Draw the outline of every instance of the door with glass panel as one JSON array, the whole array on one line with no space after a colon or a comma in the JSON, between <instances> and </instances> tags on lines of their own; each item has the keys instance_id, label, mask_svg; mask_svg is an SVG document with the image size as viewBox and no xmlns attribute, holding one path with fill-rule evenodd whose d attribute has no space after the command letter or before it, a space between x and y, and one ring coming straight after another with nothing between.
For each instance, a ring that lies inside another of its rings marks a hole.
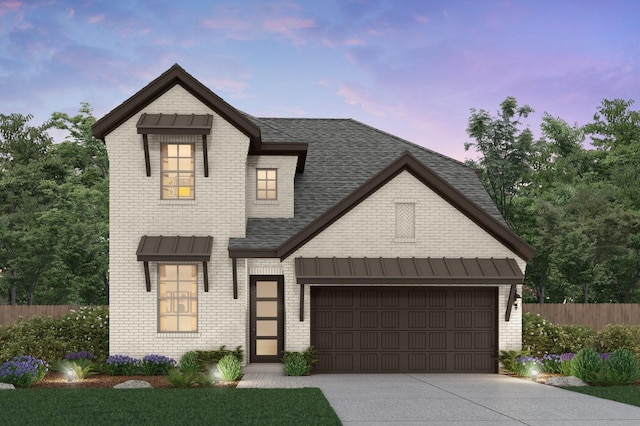
<instances>
[{"instance_id":1,"label":"door with glass panel","mask_svg":"<svg viewBox=\"0 0 640 426\"><path fill-rule=\"evenodd\" d=\"M250 362L281 362L282 351L284 350L284 310L283 306L284 288L284 280L282 276L251 276L250 284L251 314L251 347Z\"/></svg>"}]
</instances>

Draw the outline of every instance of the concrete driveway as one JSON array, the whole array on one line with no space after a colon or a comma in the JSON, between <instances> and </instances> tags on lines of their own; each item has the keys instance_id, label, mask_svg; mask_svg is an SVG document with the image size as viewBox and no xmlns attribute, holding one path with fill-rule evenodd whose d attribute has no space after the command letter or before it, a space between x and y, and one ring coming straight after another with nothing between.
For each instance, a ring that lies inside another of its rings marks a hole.
<instances>
[{"instance_id":1,"label":"concrete driveway","mask_svg":"<svg viewBox=\"0 0 640 426\"><path fill-rule=\"evenodd\" d=\"M593 397L502 375L480 374L445 374L315 375L295 378L273 373L246 374L238 387L319 387L345 425L470 425L581 425L640 425L640 408L616 402Z\"/></svg>"}]
</instances>

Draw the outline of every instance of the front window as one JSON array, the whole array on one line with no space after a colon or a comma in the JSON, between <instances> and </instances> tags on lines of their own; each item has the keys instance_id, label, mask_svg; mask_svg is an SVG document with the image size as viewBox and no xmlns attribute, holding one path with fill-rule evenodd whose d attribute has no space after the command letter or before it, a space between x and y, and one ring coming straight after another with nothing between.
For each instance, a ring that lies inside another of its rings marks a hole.
<instances>
[{"instance_id":1,"label":"front window","mask_svg":"<svg viewBox=\"0 0 640 426\"><path fill-rule=\"evenodd\" d=\"M277 200L277 169L256 169L257 183L256 189L257 187L256 200Z\"/></svg>"},{"instance_id":2,"label":"front window","mask_svg":"<svg viewBox=\"0 0 640 426\"><path fill-rule=\"evenodd\" d=\"M162 144L161 152L162 158L162 199L195 199L194 146L191 144Z\"/></svg>"},{"instance_id":3,"label":"front window","mask_svg":"<svg viewBox=\"0 0 640 426\"><path fill-rule=\"evenodd\" d=\"M185 264L176 265L166 264L162 264L158 266L159 287L158 285L159 297L159 302L158 306L159 316L159 324L158 328L159 332L197 332L197 315L198 311L197 300L197 266Z\"/></svg>"}]
</instances>

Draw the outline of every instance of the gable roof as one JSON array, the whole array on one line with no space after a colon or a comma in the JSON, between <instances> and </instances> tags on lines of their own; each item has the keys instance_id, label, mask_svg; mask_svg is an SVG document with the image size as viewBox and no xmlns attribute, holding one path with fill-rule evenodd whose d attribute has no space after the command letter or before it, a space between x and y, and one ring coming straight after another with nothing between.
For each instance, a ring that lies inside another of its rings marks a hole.
<instances>
[{"instance_id":1,"label":"gable roof","mask_svg":"<svg viewBox=\"0 0 640 426\"><path fill-rule=\"evenodd\" d=\"M534 249L509 229L474 171L462 163L356 121L348 119L299 119L259 118L256 122L279 130L309 145L305 174L296 176L294 202L294 218L288 219L252 218L248 220L245 238L232 238L229 243L230 257L286 257L362 201L402 171L407 170L525 260L532 258ZM266 131L263 136L268 140Z\"/></svg>"},{"instance_id":2,"label":"gable roof","mask_svg":"<svg viewBox=\"0 0 640 426\"><path fill-rule=\"evenodd\" d=\"M93 136L104 141L105 136L177 84L182 87L221 116L249 138L252 148L260 150L261 142L260 128L239 111L230 105L193 77L177 64L174 65L146 86L92 125ZM171 114L174 111L166 111Z\"/></svg>"}]
</instances>

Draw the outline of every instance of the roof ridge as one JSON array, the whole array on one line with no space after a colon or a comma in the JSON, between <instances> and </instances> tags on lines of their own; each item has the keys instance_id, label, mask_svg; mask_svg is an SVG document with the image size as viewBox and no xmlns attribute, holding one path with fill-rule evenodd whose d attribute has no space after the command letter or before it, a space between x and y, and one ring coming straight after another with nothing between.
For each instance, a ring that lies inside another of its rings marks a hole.
<instances>
[{"instance_id":1,"label":"roof ridge","mask_svg":"<svg viewBox=\"0 0 640 426\"><path fill-rule=\"evenodd\" d=\"M239 111L243 114L247 116L252 120L256 121L257 122L262 126L268 127L288 136L293 139L298 139L298 138L283 130L270 124L263 122L264 118L259 118L247 113L244 111Z\"/></svg>"}]
</instances>

